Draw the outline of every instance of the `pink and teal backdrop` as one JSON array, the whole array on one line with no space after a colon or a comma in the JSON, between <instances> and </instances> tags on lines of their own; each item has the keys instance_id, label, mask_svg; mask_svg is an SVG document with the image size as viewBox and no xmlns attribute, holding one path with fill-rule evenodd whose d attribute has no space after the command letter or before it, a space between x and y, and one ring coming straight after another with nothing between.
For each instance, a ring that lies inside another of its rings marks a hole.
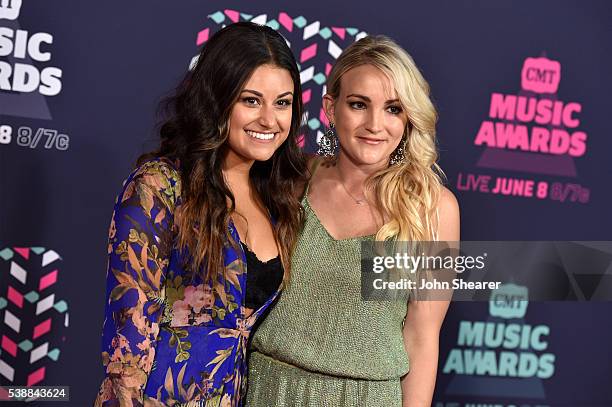
<instances>
[{"instance_id":1,"label":"pink and teal backdrop","mask_svg":"<svg viewBox=\"0 0 612 407\"><path fill-rule=\"evenodd\" d=\"M327 123L320 106L327 76L336 58L347 45L368 34L388 34L409 51L429 82L440 117L438 130L441 164L462 209L462 238L466 240L612 240L612 146L609 97L612 93L612 5L607 1L513 1L397 2L301 1L297 2L184 0L175 4L161 1L98 2L0 0L0 385L69 385L71 401L62 405L91 405L101 379L100 338L103 316L107 229L115 196L138 155L155 146L156 105L179 81L211 34L223 26L242 20L271 26L285 36L299 63L306 111L299 145L312 153ZM575 288L587 302L532 302L519 311L501 310L489 302L453 304L443 329L438 379L434 402L435 407L504 406L612 406L611 303L587 301L599 282L585 278ZM539 332L538 340L511 346L469 336L477 329L502 329L517 324L522 333Z\"/></svg>"}]
</instances>

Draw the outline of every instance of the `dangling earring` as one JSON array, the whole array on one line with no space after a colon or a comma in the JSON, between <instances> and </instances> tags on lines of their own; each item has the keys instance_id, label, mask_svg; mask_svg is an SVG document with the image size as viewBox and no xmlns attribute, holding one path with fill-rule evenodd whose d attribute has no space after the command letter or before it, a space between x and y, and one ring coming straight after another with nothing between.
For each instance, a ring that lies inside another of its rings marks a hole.
<instances>
[{"instance_id":1,"label":"dangling earring","mask_svg":"<svg viewBox=\"0 0 612 407\"><path fill-rule=\"evenodd\" d=\"M405 158L405 149L407 141L407 137L403 137L402 140L398 146L393 152L390 157L389 164L391 166L400 164L404 162Z\"/></svg>"},{"instance_id":2,"label":"dangling earring","mask_svg":"<svg viewBox=\"0 0 612 407\"><path fill-rule=\"evenodd\" d=\"M320 139L319 144L319 148L317 151L317 155L330 158L335 156L335 153L338 146L338 140L336 135L333 130L335 126L332 122L330 122L328 131L327 129Z\"/></svg>"}]
</instances>

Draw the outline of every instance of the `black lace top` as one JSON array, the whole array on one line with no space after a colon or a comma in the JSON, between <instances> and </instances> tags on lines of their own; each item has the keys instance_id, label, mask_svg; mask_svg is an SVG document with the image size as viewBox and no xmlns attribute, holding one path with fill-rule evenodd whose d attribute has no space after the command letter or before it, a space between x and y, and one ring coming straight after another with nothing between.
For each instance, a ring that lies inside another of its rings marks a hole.
<instances>
[{"instance_id":1,"label":"black lace top","mask_svg":"<svg viewBox=\"0 0 612 407\"><path fill-rule=\"evenodd\" d=\"M242 242L241 243L246 255L247 273L245 307L255 310L259 308L271 297L281 284L284 272L279 256L264 262L258 259L256 255Z\"/></svg>"}]
</instances>

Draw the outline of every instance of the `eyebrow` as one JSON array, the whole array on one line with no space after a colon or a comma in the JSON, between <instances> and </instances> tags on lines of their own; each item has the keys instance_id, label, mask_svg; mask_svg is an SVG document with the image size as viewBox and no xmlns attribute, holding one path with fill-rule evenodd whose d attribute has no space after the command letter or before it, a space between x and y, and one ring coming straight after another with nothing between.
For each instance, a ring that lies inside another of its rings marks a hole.
<instances>
[{"instance_id":1,"label":"eyebrow","mask_svg":"<svg viewBox=\"0 0 612 407\"><path fill-rule=\"evenodd\" d=\"M263 97L263 94L260 92L254 90L248 89L243 89L241 92L241 93L246 92L251 93L259 97ZM293 92L291 91L287 91L277 96L276 99L284 97L284 96L293 95Z\"/></svg>"},{"instance_id":2,"label":"eyebrow","mask_svg":"<svg viewBox=\"0 0 612 407\"><path fill-rule=\"evenodd\" d=\"M347 98L352 97L356 97L362 99L367 102L371 102L371 99L368 97L363 95L357 94L351 94L347 95ZM398 103L400 102L400 100L396 98L397 99L391 99L386 101L385 104Z\"/></svg>"}]
</instances>

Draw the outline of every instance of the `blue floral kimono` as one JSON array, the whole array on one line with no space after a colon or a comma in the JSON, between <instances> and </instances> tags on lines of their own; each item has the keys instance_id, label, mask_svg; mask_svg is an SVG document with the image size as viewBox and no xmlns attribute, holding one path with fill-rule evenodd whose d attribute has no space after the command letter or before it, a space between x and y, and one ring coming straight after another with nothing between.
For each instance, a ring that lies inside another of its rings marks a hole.
<instances>
[{"instance_id":1,"label":"blue floral kimono","mask_svg":"<svg viewBox=\"0 0 612 407\"><path fill-rule=\"evenodd\" d=\"M229 245L224 250L225 279L221 274L216 285L212 286L184 268L188 254L175 247L176 231L173 218L180 213L180 176L173 163L162 159L145 162L129 176L116 202L109 233L107 285L107 299L102 342L105 377L95 402L95 406L241 406L245 384L247 343L252 327L278 295L278 291L260 308L247 317L243 306L246 283L246 259L243 250L236 251ZM230 224L230 235L239 243L239 236L234 226Z\"/></svg>"}]
</instances>

